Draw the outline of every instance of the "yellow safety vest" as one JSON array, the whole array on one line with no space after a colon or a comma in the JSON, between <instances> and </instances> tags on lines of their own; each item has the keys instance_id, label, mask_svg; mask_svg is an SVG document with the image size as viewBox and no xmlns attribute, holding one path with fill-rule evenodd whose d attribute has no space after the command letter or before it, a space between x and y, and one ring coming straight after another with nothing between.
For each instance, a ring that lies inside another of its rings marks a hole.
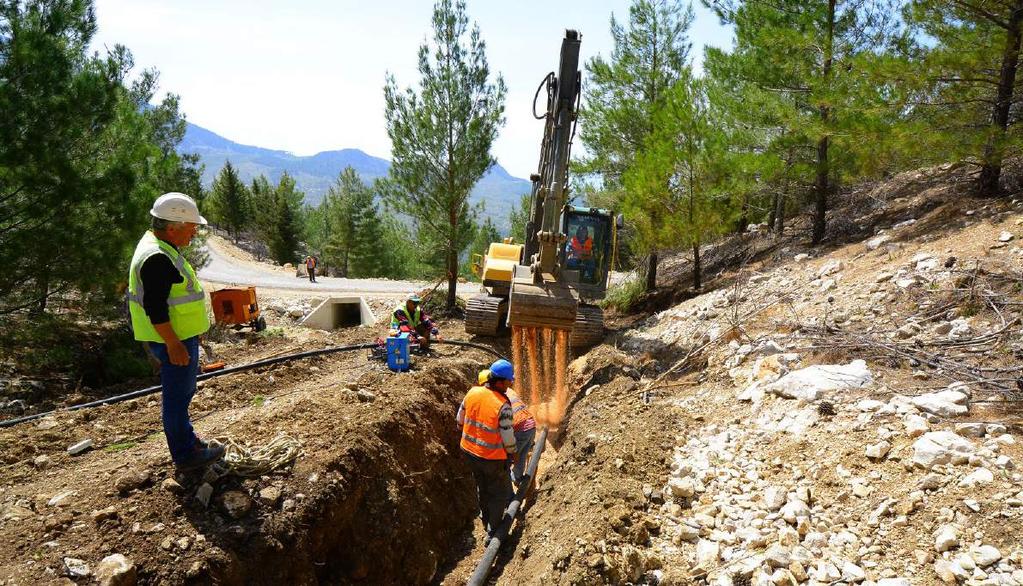
<instances>
[{"instance_id":1,"label":"yellow safety vest","mask_svg":"<svg viewBox=\"0 0 1023 586\"><path fill-rule=\"evenodd\" d=\"M147 259L156 254L166 254L184 279L182 283L172 284L168 298L169 314L171 326L179 339L184 340L205 333L210 327L205 300L205 293L193 268L184 257L171 245L157 238L152 231L147 231L137 245L130 265L127 294L132 328L136 340L164 343L163 339L153 326L143 307L144 291L140 273L142 266Z\"/></svg>"}]
</instances>

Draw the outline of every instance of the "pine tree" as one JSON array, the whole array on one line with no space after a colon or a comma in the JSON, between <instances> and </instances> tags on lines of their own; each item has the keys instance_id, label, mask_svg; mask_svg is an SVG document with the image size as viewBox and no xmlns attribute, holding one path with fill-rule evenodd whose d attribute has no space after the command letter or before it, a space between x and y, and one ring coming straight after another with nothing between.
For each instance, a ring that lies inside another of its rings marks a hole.
<instances>
[{"instance_id":1,"label":"pine tree","mask_svg":"<svg viewBox=\"0 0 1023 586\"><path fill-rule=\"evenodd\" d=\"M510 226L510 235L516 243L521 243L525 242L526 236L525 232L530 210L530 194L523 194L520 198L518 207L511 210L509 218Z\"/></svg>"},{"instance_id":2,"label":"pine tree","mask_svg":"<svg viewBox=\"0 0 1023 586\"><path fill-rule=\"evenodd\" d=\"M719 2L703 1L726 22L735 25L736 46L730 54L708 49L707 68L715 77L752 86L762 95L746 103L750 120L765 115L777 126L769 135L782 138L813 164L812 176L802 180L811 184L814 215L812 239L816 245L825 237L828 198L835 190L835 179L855 168L857 149L863 149L867 133L877 133L879 97L888 86L869 75L898 27L894 6L885 0L782 0L775 2L756 0L726 0ZM757 113L753 108L767 108Z\"/></svg>"},{"instance_id":3,"label":"pine tree","mask_svg":"<svg viewBox=\"0 0 1023 586\"><path fill-rule=\"evenodd\" d=\"M303 219L302 214L302 203L304 199L304 194L296 189L295 181L286 171L280 179L274 191L273 202L274 216L267 244L270 250L270 254L274 261L280 264L295 262L302 234Z\"/></svg>"},{"instance_id":4,"label":"pine tree","mask_svg":"<svg viewBox=\"0 0 1023 586\"><path fill-rule=\"evenodd\" d=\"M213 183L208 203L210 211L210 220L229 232L233 241L237 242L240 232L250 226L252 222L252 208L248 190L240 179L237 171L228 159Z\"/></svg>"},{"instance_id":5,"label":"pine tree","mask_svg":"<svg viewBox=\"0 0 1023 586\"><path fill-rule=\"evenodd\" d=\"M6 312L31 306L38 313L46 310L50 297L76 291L79 300L104 302L113 298L134 244L149 222L148 209L166 185L177 185L193 169L174 151L184 126L174 95L151 107L156 88L156 72L145 71L131 85L124 82L132 67L131 53L117 45L103 57L88 49L97 26L91 1L49 2L0 2L0 266L0 311Z\"/></svg>"},{"instance_id":6,"label":"pine tree","mask_svg":"<svg viewBox=\"0 0 1023 586\"><path fill-rule=\"evenodd\" d=\"M440 253L448 282L446 308L454 309L460 256L470 242L475 228L475 210L470 207L468 200L472 187L496 162L489 152L503 121L505 86L500 74L492 79L478 25L470 28L464 0L440 0L433 6L433 41L421 45L418 53L419 89L400 90L393 75L389 75L384 89L387 130L392 143L392 162L387 193L388 202L399 212L411 217L422 245Z\"/></svg>"},{"instance_id":7,"label":"pine tree","mask_svg":"<svg viewBox=\"0 0 1023 586\"><path fill-rule=\"evenodd\" d=\"M926 153L936 153L946 160L949 153L979 166L977 185L980 194L997 195L1002 191L999 184L1003 160L1020 152L1020 138L1013 128L1018 122L1020 47L1023 36L1023 0L980 0L967 2L962 0L913 0L907 8L906 17L923 40L916 49L924 54L921 60L912 61L907 77L918 81L918 92L912 104L915 118L924 122L929 134L922 144L919 134L913 136L913 146Z\"/></svg>"},{"instance_id":8,"label":"pine tree","mask_svg":"<svg viewBox=\"0 0 1023 586\"><path fill-rule=\"evenodd\" d=\"M634 225L639 245L647 251L673 248L683 244L691 248L693 256L693 287L698 290L701 286L701 270L700 247L710 236L724 232L732 210L726 178L736 170L730 162L729 142L722 123L709 99L706 84L703 80L684 77L669 88L654 118L656 128L647 138L633 163L625 173L624 211Z\"/></svg>"},{"instance_id":9,"label":"pine tree","mask_svg":"<svg viewBox=\"0 0 1023 586\"><path fill-rule=\"evenodd\" d=\"M271 239L276 218L275 186L273 186L265 175L261 175L252 180L248 191L249 225L253 231L257 242L263 245L256 247L257 254L260 258L269 251L269 243Z\"/></svg>"},{"instance_id":10,"label":"pine tree","mask_svg":"<svg viewBox=\"0 0 1023 586\"><path fill-rule=\"evenodd\" d=\"M595 57L586 64L588 75L585 103L581 113L581 138L589 155L576 166L580 171L599 175L608 193L621 193L622 176L632 163L635 155L655 128L654 117L666 91L687 72L691 43L687 35L693 20L692 7L684 7L680 0L634 0L630 8L627 28L611 17L611 33L614 45L610 58ZM646 289L651 292L656 286L658 257L656 249L649 251L646 269Z\"/></svg>"}]
</instances>

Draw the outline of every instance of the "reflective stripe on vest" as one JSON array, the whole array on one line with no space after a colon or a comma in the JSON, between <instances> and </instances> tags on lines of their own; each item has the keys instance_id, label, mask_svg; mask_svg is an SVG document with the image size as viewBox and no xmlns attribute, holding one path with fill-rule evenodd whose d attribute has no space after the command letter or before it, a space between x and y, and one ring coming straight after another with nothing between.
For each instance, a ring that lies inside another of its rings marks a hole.
<instances>
[{"instance_id":1,"label":"reflective stripe on vest","mask_svg":"<svg viewBox=\"0 0 1023 586\"><path fill-rule=\"evenodd\" d=\"M391 328L394 329L399 328L400 322L395 314L400 311L408 318L408 313L405 304L399 304L392 313L391 320ZM421 308L417 306L413 316L409 320L411 328L416 328L420 325L421 317Z\"/></svg>"},{"instance_id":2,"label":"reflective stripe on vest","mask_svg":"<svg viewBox=\"0 0 1023 586\"><path fill-rule=\"evenodd\" d=\"M507 456L500 433L500 411L507 402L507 398L499 392L480 386L473 386L464 398L464 420L460 445L463 450L480 458L490 460L505 460Z\"/></svg>"},{"instance_id":3,"label":"reflective stripe on vest","mask_svg":"<svg viewBox=\"0 0 1023 586\"><path fill-rule=\"evenodd\" d=\"M134 253L129 271L127 297L135 339L141 341L164 342L163 338L156 331L144 310L145 292L141 277L141 269L146 260L156 254L165 254L183 278L182 283L173 283L167 300L171 325L179 339L187 339L206 332L209 328L209 320L206 312L205 293L192 267L184 257L169 244L158 239L150 230L140 240Z\"/></svg>"}]
</instances>

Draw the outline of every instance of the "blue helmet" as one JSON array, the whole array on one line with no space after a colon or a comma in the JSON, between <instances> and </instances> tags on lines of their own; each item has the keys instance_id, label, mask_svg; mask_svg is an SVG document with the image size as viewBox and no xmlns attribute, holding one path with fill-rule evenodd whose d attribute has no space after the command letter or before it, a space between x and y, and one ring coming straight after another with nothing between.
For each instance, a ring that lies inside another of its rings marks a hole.
<instances>
[{"instance_id":1,"label":"blue helmet","mask_svg":"<svg viewBox=\"0 0 1023 586\"><path fill-rule=\"evenodd\" d=\"M490 367L491 378L505 379L509 381L514 381L514 370L512 364L507 360L501 359L494 362Z\"/></svg>"}]
</instances>

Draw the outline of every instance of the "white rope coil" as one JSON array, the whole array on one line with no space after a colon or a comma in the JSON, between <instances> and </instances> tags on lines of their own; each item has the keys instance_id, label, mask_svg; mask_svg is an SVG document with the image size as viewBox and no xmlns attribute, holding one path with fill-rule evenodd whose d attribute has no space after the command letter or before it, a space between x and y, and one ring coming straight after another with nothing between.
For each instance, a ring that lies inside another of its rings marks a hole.
<instances>
[{"instance_id":1,"label":"white rope coil","mask_svg":"<svg viewBox=\"0 0 1023 586\"><path fill-rule=\"evenodd\" d=\"M245 477L259 477L290 465L303 453L301 441L283 433L280 433L264 445L251 446L247 443L240 443L227 436L217 437L213 441L225 447L223 463L229 474Z\"/></svg>"}]
</instances>

